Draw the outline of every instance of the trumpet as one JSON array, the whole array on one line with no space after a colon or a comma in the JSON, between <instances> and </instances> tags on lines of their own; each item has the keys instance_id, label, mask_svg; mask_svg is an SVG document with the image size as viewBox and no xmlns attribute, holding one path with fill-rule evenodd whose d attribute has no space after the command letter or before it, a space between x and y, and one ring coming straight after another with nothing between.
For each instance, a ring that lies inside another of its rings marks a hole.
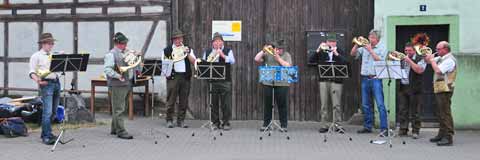
<instances>
[{"instance_id":1,"label":"trumpet","mask_svg":"<svg viewBox=\"0 0 480 160\"><path fill-rule=\"evenodd\" d=\"M320 50L324 52L331 52L332 50L332 49L329 45L325 43L321 43L319 46L319 49L318 47L317 51L321 51Z\"/></svg>"},{"instance_id":2,"label":"trumpet","mask_svg":"<svg viewBox=\"0 0 480 160\"><path fill-rule=\"evenodd\" d=\"M389 53L388 56L389 60L398 61L404 60L406 58L406 54L405 54L401 52L395 51L393 51Z\"/></svg>"},{"instance_id":3,"label":"trumpet","mask_svg":"<svg viewBox=\"0 0 480 160\"><path fill-rule=\"evenodd\" d=\"M208 54L210 55L208 56L206 61L209 62L215 62L219 59L220 55L219 52L221 52L220 49L217 49L213 52L215 53Z\"/></svg>"},{"instance_id":4,"label":"trumpet","mask_svg":"<svg viewBox=\"0 0 480 160\"><path fill-rule=\"evenodd\" d=\"M368 44L370 43L368 39L367 39L362 36L357 36L359 37L354 37L352 41L353 44L357 44L358 46L363 47Z\"/></svg>"},{"instance_id":5,"label":"trumpet","mask_svg":"<svg viewBox=\"0 0 480 160\"><path fill-rule=\"evenodd\" d=\"M186 53L189 49L188 47L183 45L183 44L182 42L182 46L178 47L174 47L172 53L172 60L173 62L177 62L185 59L188 55L188 53Z\"/></svg>"},{"instance_id":6,"label":"trumpet","mask_svg":"<svg viewBox=\"0 0 480 160\"><path fill-rule=\"evenodd\" d=\"M276 55L275 54L274 48L270 45L267 45L263 47L262 51L268 53L272 55Z\"/></svg>"}]
</instances>

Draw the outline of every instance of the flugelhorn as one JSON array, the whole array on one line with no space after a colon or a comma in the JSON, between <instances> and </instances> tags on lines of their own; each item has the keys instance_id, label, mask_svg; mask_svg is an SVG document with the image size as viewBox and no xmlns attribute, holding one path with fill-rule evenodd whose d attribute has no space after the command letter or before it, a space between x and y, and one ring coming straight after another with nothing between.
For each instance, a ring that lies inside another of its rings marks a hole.
<instances>
[{"instance_id":1,"label":"flugelhorn","mask_svg":"<svg viewBox=\"0 0 480 160\"><path fill-rule=\"evenodd\" d=\"M220 49L216 49L215 51L214 49L214 53L210 53L209 56L208 56L206 61L209 62L215 62L219 59L220 55L220 54L218 53L222 51Z\"/></svg>"},{"instance_id":2,"label":"flugelhorn","mask_svg":"<svg viewBox=\"0 0 480 160\"><path fill-rule=\"evenodd\" d=\"M388 55L389 60L398 61L400 61L406 58L406 55L404 53L396 51L391 51L393 52L389 52Z\"/></svg>"},{"instance_id":3,"label":"flugelhorn","mask_svg":"<svg viewBox=\"0 0 480 160\"><path fill-rule=\"evenodd\" d=\"M429 47L427 46L415 45L414 48L416 52L416 54L422 57L429 56L427 55L433 54L433 50Z\"/></svg>"},{"instance_id":4,"label":"flugelhorn","mask_svg":"<svg viewBox=\"0 0 480 160\"><path fill-rule=\"evenodd\" d=\"M332 50L330 46L329 45L325 43L321 43L319 46L318 50L321 51L326 52L330 52Z\"/></svg>"},{"instance_id":5,"label":"flugelhorn","mask_svg":"<svg viewBox=\"0 0 480 160\"><path fill-rule=\"evenodd\" d=\"M370 43L368 39L367 39L362 36L357 36L359 37L354 37L352 41L352 43L356 44L360 47L364 47L366 45Z\"/></svg>"},{"instance_id":6,"label":"flugelhorn","mask_svg":"<svg viewBox=\"0 0 480 160\"><path fill-rule=\"evenodd\" d=\"M275 52L273 46L269 45L265 45L267 46L264 46L262 50L264 51L262 52L270 53L268 54L275 55Z\"/></svg>"},{"instance_id":7,"label":"flugelhorn","mask_svg":"<svg viewBox=\"0 0 480 160\"><path fill-rule=\"evenodd\" d=\"M48 76L51 72L50 70L46 70L36 69L35 72L36 75L43 79L44 78Z\"/></svg>"}]
</instances>

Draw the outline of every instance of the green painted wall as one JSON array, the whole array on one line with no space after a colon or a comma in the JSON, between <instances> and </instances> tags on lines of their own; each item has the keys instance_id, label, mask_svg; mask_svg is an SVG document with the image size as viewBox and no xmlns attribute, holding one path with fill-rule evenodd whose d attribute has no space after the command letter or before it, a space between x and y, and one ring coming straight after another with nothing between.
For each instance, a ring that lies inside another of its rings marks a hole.
<instances>
[{"instance_id":1,"label":"green painted wall","mask_svg":"<svg viewBox=\"0 0 480 160\"><path fill-rule=\"evenodd\" d=\"M480 102L479 104L480 96L480 55L458 55L456 56L458 63L458 75L457 75L454 94L452 100L452 113L453 115L455 128L460 129L480 129Z\"/></svg>"}]
</instances>

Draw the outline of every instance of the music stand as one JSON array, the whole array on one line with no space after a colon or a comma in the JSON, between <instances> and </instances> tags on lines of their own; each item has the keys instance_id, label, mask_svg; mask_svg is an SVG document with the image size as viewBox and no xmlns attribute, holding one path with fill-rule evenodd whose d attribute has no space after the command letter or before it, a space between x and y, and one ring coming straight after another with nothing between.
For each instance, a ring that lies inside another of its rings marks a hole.
<instances>
[{"instance_id":1,"label":"music stand","mask_svg":"<svg viewBox=\"0 0 480 160\"><path fill-rule=\"evenodd\" d=\"M155 82L154 77L156 76L160 76L162 72L162 61L158 59L145 59L143 63L142 75L145 76L150 76L152 81L152 88L151 107L151 119L154 120L154 107L155 85L154 87ZM152 127L150 131L151 135L152 136L154 140L154 144L158 144L158 142L156 139L155 132L157 132L166 136L166 138L170 138L170 136L166 133L162 131L157 130Z\"/></svg>"},{"instance_id":2,"label":"music stand","mask_svg":"<svg viewBox=\"0 0 480 160\"><path fill-rule=\"evenodd\" d=\"M58 55L52 55L52 57L50 65L50 72L60 72L63 77L63 83L62 87L63 87L62 91L63 95L63 103L64 107L68 107L66 105L66 96L65 89L66 77L65 72L71 72L86 71L88 63L89 58L89 54L60 54ZM66 131L65 126L64 128L65 121L64 119L59 126L60 133L54 145L51 149L52 153L55 149L58 143L62 144L66 144L74 140L73 138L70 139L66 141L63 141L62 139ZM85 145L82 146L85 147Z\"/></svg>"},{"instance_id":3,"label":"music stand","mask_svg":"<svg viewBox=\"0 0 480 160\"><path fill-rule=\"evenodd\" d=\"M388 84L387 82L388 90L388 103L386 104L390 104L390 88L391 80L394 79L400 79L407 78L407 75L402 71L400 61L375 61L374 66L374 67L376 74L376 78L381 79L388 79ZM378 134L378 137L385 137L383 136L386 132L387 136L388 142L390 148L392 148L392 138L395 137L395 133L390 127L389 117L390 111L386 106L387 117L386 115L387 123L387 129ZM384 140L371 140L370 143L379 144L383 144L387 142Z\"/></svg>"},{"instance_id":4,"label":"music stand","mask_svg":"<svg viewBox=\"0 0 480 160\"><path fill-rule=\"evenodd\" d=\"M275 83L294 83L298 82L298 67L296 66L289 67L277 66L260 66L258 67L259 73L259 81L260 83L264 82L271 83L273 87ZM272 118L270 122L262 133L262 135L266 135L268 130L268 136L271 136L273 130L277 129L281 132L287 134L286 139L289 141L290 137L287 132L282 129L279 124L275 122L275 95L274 88L272 88ZM263 140L263 136L259 136L259 140Z\"/></svg>"},{"instance_id":5,"label":"music stand","mask_svg":"<svg viewBox=\"0 0 480 160\"><path fill-rule=\"evenodd\" d=\"M204 80L208 80L208 84L209 88L208 91L209 121L205 123L200 127L209 129L210 133L213 138L213 140L216 140L216 133L214 133L215 129L214 125L212 121L212 117L211 113L213 105L212 98L213 94L222 94L222 93L215 91L215 93L212 89L212 82L215 80L225 80L228 72L230 68L230 65L222 62L198 62L197 65L198 68L195 72L195 78L198 79ZM220 137L221 136L223 135L222 130L218 129L215 131L219 132ZM192 132L192 136L196 135Z\"/></svg>"},{"instance_id":6,"label":"music stand","mask_svg":"<svg viewBox=\"0 0 480 160\"><path fill-rule=\"evenodd\" d=\"M344 79L349 78L349 73L348 66L349 65L340 63L333 61L326 61L318 64L318 68L319 80L326 79ZM332 121L329 126L328 129L327 133L324 134L324 142L327 142L327 135L335 133L340 134L346 135L347 134L342 126L338 124L336 116L336 112L337 108L332 106ZM353 141L352 140L351 136L347 136L349 137L349 141Z\"/></svg>"}]
</instances>

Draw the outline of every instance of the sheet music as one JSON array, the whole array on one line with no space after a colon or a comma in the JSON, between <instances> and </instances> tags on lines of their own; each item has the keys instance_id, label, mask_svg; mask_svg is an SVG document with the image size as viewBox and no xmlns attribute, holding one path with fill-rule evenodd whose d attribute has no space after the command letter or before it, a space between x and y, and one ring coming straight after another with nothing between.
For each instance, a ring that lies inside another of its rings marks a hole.
<instances>
[{"instance_id":1,"label":"sheet music","mask_svg":"<svg viewBox=\"0 0 480 160\"><path fill-rule=\"evenodd\" d=\"M402 71L400 61L376 61L375 60L374 65L376 76L376 78L383 79L401 79L408 78L408 75L406 74Z\"/></svg>"},{"instance_id":2,"label":"sheet music","mask_svg":"<svg viewBox=\"0 0 480 160\"><path fill-rule=\"evenodd\" d=\"M165 76L167 77L171 76L171 75L173 68L173 61L168 59L164 59L162 62L162 69L161 76Z\"/></svg>"},{"instance_id":3,"label":"sheet music","mask_svg":"<svg viewBox=\"0 0 480 160\"><path fill-rule=\"evenodd\" d=\"M259 66L259 82L273 82L277 83L281 82L294 83L298 82L298 67L296 66L289 67L275 66Z\"/></svg>"}]
</instances>

